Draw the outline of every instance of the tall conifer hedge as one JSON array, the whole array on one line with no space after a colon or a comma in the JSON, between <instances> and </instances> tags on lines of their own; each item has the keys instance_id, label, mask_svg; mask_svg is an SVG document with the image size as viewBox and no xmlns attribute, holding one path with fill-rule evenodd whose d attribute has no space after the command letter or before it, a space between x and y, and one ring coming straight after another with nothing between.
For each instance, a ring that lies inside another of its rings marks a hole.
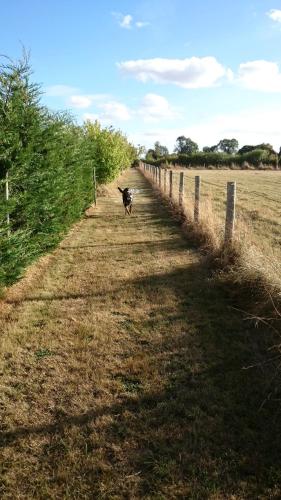
<instances>
[{"instance_id":1,"label":"tall conifer hedge","mask_svg":"<svg viewBox=\"0 0 281 500\"><path fill-rule=\"evenodd\" d=\"M78 219L93 200L93 167L96 166L98 182L109 182L124 168L128 167L134 159L136 152L122 133L111 128L102 129L98 123L78 126L67 113L52 113L40 103L41 87L31 82L31 72L27 58L23 57L21 61L14 63L6 58L0 68L0 284L9 284L20 276L25 266L42 253L55 246L72 223ZM7 175L9 183L9 202L6 201L6 185ZM11 222L7 223L7 212Z\"/></svg>"}]
</instances>

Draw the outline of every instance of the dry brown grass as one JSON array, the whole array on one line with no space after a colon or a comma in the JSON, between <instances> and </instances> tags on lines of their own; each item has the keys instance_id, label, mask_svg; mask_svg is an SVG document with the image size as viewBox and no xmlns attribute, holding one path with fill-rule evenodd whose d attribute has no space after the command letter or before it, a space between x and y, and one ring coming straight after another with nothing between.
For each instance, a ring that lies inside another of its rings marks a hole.
<instances>
[{"instance_id":1,"label":"dry brown grass","mask_svg":"<svg viewBox=\"0 0 281 500\"><path fill-rule=\"evenodd\" d=\"M188 170L184 174L185 181L184 202L181 212L183 224L191 240L204 251L204 252L221 271L219 277L229 286L234 284L248 290L248 300L245 304L245 293L242 294L242 305L250 309L252 316L265 314L280 327L281 293L281 243L280 206L279 199L281 192L281 172L268 171L262 172L253 171L249 172L225 170L224 171ZM226 184L230 180L237 180L237 195L235 233L235 238L231 245L226 246L224 240ZM201 175L200 223L194 224L194 175ZM178 211L179 174L181 169L175 168L173 178L173 196L172 201L174 211Z\"/></svg>"},{"instance_id":2,"label":"dry brown grass","mask_svg":"<svg viewBox=\"0 0 281 500\"><path fill-rule=\"evenodd\" d=\"M99 199L98 207L89 211L84 220L75 226L57 250L29 269L24 280L10 289L1 305L1 399L0 494L3 499L57 498L122 499L210 498L214 499L277 498L281 495L280 474L280 444L276 440L280 427L276 412L278 393L262 405L268 386L264 374L272 375L272 366L264 365L263 369L245 370L241 368L267 359L270 332L265 325L257 339L256 331L245 325L239 314L230 308L222 290L215 286L198 255L185 239L180 224L156 196L138 171L123 173L118 185L131 185L142 190L136 199L134 216L125 218L115 182L107 190L107 195Z\"/></svg>"}]
</instances>

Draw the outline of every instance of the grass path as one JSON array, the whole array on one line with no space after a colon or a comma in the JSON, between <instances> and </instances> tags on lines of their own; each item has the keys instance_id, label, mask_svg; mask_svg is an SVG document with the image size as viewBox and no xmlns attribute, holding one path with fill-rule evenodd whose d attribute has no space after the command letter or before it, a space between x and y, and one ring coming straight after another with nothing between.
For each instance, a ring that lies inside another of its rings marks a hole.
<instances>
[{"instance_id":1,"label":"grass path","mask_svg":"<svg viewBox=\"0 0 281 500\"><path fill-rule=\"evenodd\" d=\"M261 405L268 393L264 373L257 369L247 370L241 369L262 359L265 347L265 331L251 330L230 307L222 291L213 283L195 251L190 247L179 226L139 172L134 170L122 174L120 186L131 185L141 190L137 197L133 217L125 217L115 182L109 188L106 196L99 198L98 208L89 210L87 216L73 228L56 251L33 266L22 281L11 289L0 306L1 350L0 381L1 386L0 495L2 499L138 499L209 498L213 499L280 498L280 419L271 402Z\"/></svg>"}]
</instances>

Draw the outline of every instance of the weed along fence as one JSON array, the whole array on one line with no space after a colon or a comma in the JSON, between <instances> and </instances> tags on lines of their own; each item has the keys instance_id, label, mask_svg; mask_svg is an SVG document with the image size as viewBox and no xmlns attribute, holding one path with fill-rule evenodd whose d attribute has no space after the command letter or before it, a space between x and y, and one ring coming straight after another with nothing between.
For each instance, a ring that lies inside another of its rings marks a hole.
<instances>
[{"instance_id":1,"label":"weed along fence","mask_svg":"<svg viewBox=\"0 0 281 500\"><path fill-rule=\"evenodd\" d=\"M191 199L192 191L190 182L191 182L190 176L188 179L190 190L188 190L187 179L184 172L176 173L171 170L164 169L158 166L148 164L141 162L140 167L144 174L165 194L169 196L170 200L178 204L178 205L182 210L188 206L190 214L192 211L192 216L194 224L199 224L201 221L201 190L202 180L200 175L196 175L194 178L194 200ZM231 243L234 238L235 230L236 181L232 181L226 183L226 192L225 203L226 207L225 212L225 220L223 240L227 244ZM185 196L188 191L191 196Z\"/></svg>"}]
</instances>

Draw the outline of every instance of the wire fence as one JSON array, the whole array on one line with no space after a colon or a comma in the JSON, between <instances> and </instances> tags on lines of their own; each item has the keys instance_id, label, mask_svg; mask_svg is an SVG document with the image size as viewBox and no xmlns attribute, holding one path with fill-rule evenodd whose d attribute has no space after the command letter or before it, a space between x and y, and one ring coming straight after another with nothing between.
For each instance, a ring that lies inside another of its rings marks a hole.
<instances>
[{"instance_id":1,"label":"wire fence","mask_svg":"<svg viewBox=\"0 0 281 500\"><path fill-rule=\"evenodd\" d=\"M247 173L247 178L241 177L243 183L236 180L226 181L226 177L239 179L239 175L230 171L226 174L200 171L200 175L194 175L189 171L172 170L160 167L142 163L141 168L147 177L175 202L184 207L189 206L189 212L193 214L194 223L204 222L212 225L221 241L230 241L234 238L246 239L256 245L264 252L273 252L276 256L281 257L281 209L280 198L274 195L281 189L279 173L263 174ZM253 185L248 188L245 184L249 178L252 185L257 178L262 188L261 193ZM211 180L207 177L218 175L220 179ZM272 176L267 179L266 175Z\"/></svg>"}]
</instances>

